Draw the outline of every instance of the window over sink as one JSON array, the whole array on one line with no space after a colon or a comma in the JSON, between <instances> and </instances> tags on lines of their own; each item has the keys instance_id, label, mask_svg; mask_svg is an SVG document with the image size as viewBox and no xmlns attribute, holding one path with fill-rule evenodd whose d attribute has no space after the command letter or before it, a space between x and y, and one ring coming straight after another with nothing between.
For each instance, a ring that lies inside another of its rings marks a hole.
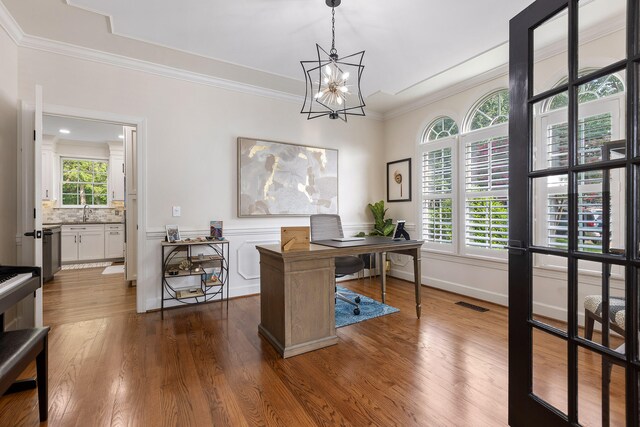
<instances>
[{"instance_id":1,"label":"window over sink","mask_svg":"<svg viewBox=\"0 0 640 427\"><path fill-rule=\"evenodd\" d=\"M61 179L62 195L61 202L62 206L68 207L89 205L90 206L107 206L108 202L108 175L109 161L102 159L87 159L61 158Z\"/></svg>"}]
</instances>

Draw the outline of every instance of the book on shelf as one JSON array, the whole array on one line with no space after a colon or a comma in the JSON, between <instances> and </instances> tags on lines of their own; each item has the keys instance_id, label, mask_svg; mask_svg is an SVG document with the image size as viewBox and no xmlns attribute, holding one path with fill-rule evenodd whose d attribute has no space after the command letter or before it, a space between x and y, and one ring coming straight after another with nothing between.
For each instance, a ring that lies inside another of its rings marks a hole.
<instances>
[{"instance_id":1,"label":"book on shelf","mask_svg":"<svg viewBox=\"0 0 640 427\"><path fill-rule=\"evenodd\" d=\"M210 221L210 236L213 237L217 240L222 240L223 238L223 221L217 220L219 221Z\"/></svg>"},{"instance_id":2,"label":"book on shelf","mask_svg":"<svg viewBox=\"0 0 640 427\"><path fill-rule=\"evenodd\" d=\"M176 293L177 298L184 298L195 297L204 296L204 291L200 288L189 288L187 289L177 290Z\"/></svg>"}]
</instances>

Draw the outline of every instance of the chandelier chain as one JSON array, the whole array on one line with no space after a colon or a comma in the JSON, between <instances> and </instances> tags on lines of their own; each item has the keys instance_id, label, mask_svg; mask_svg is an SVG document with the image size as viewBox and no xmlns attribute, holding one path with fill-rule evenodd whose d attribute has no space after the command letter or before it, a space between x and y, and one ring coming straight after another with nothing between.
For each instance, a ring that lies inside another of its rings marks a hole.
<instances>
[{"instance_id":1,"label":"chandelier chain","mask_svg":"<svg viewBox=\"0 0 640 427\"><path fill-rule=\"evenodd\" d=\"M335 6L332 6L332 46L330 52L332 54L336 54L337 52L335 48Z\"/></svg>"}]
</instances>

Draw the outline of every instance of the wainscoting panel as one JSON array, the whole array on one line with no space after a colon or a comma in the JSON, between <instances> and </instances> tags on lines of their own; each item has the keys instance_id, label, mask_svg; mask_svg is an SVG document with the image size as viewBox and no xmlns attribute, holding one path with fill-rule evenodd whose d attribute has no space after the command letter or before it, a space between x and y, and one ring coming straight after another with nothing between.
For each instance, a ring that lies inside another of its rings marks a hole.
<instances>
[{"instance_id":1,"label":"wainscoting panel","mask_svg":"<svg viewBox=\"0 0 640 427\"><path fill-rule=\"evenodd\" d=\"M229 285L230 297L235 297L256 294L260 291L260 277L259 254L255 247L259 245L280 244L280 227L257 227L255 228L225 228L224 235L229 242L230 264ZM145 286L145 298L146 310L159 309L161 300L161 275L160 244L165 238L165 230L157 228L147 232L147 253L145 269L145 283L138 281L138 286ZM183 238L209 235L209 229L189 228L180 226L180 233ZM345 235L353 235L360 231L367 231L372 228L372 224L344 225ZM165 306L175 305L170 303Z\"/></svg>"},{"instance_id":2,"label":"wainscoting panel","mask_svg":"<svg viewBox=\"0 0 640 427\"><path fill-rule=\"evenodd\" d=\"M236 252L237 268L238 275L243 279L251 281L260 278L259 254L256 248L259 245L266 245L279 244L280 240L274 240L246 240L238 245Z\"/></svg>"}]
</instances>

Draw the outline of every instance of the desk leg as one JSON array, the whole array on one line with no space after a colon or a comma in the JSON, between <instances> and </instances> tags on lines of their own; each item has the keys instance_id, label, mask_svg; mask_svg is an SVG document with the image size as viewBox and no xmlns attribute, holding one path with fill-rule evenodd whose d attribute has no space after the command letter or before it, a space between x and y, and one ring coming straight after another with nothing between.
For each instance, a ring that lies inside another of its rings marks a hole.
<instances>
[{"instance_id":1,"label":"desk leg","mask_svg":"<svg viewBox=\"0 0 640 427\"><path fill-rule=\"evenodd\" d=\"M421 315L421 252L419 248L414 250L413 256L414 264L414 279L415 287L416 309L416 314L419 319Z\"/></svg>"},{"instance_id":2,"label":"desk leg","mask_svg":"<svg viewBox=\"0 0 640 427\"><path fill-rule=\"evenodd\" d=\"M380 267L381 289L381 299L382 303L385 303L386 297L386 252L381 252L380 255L380 264L379 262Z\"/></svg>"}]
</instances>

